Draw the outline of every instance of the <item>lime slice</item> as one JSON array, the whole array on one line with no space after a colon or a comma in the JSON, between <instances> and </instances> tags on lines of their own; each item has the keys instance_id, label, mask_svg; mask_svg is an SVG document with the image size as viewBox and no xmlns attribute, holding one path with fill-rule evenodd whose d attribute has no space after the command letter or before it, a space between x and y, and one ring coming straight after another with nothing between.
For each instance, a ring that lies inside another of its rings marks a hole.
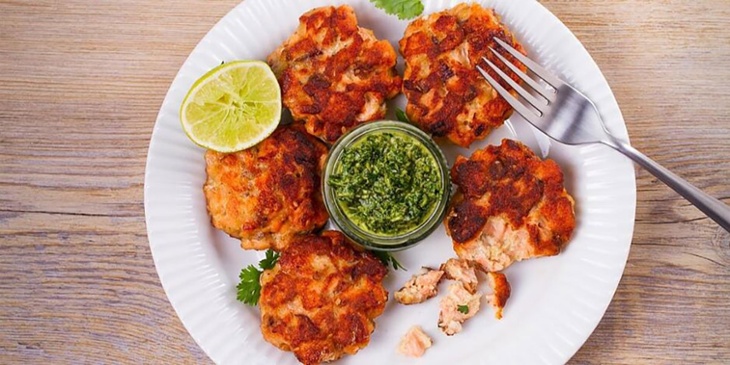
<instances>
[{"instance_id":1,"label":"lime slice","mask_svg":"<svg viewBox=\"0 0 730 365\"><path fill-rule=\"evenodd\" d=\"M281 115L281 94L279 85L275 76L267 64L260 61L233 61L219 66L208 72L195 82L184 99L180 111L181 123L186 134L195 143L205 148L226 153L239 151L253 146L268 136L277 128Z\"/></svg>"}]
</instances>

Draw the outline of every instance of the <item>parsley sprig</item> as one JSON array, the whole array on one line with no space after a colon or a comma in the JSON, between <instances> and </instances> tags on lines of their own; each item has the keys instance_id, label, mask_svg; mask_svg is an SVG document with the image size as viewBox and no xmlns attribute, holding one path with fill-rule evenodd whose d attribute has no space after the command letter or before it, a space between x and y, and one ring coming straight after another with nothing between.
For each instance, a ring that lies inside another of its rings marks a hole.
<instances>
[{"instance_id":1,"label":"parsley sprig","mask_svg":"<svg viewBox=\"0 0 730 365\"><path fill-rule=\"evenodd\" d=\"M397 119L402 122L406 123L413 124L406 114L402 109L396 108L395 113Z\"/></svg>"},{"instance_id":2,"label":"parsley sprig","mask_svg":"<svg viewBox=\"0 0 730 365\"><path fill-rule=\"evenodd\" d=\"M399 262L397 260L393 255L388 252L380 251L373 251L375 250L369 252L373 253L386 267L392 266L394 270L403 269L401 270L407 271L403 265Z\"/></svg>"},{"instance_id":3,"label":"parsley sprig","mask_svg":"<svg viewBox=\"0 0 730 365\"><path fill-rule=\"evenodd\" d=\"M279 253L270 249L266 251L265 258L258 263L259 269L252 264L242 270L239 276L240 280L239 284L237 286L237 299L242 302L248 305L255 306L258 304L261 289L260 280L260 276L264 270L272 269L278 260L279 258Z\"/></svg>"},{"instance_id":4,"label":"parsley sprig","mask_svg":"<svg viewBox=\"0 0 730 365\"><path fill-rule=\"evenodd\" d=\"M395 15L402 20L411 19L421 15L424 9L423 3L419 0L370 0L375 6L383 10L388 14Z\"/></svg>"}]
</instances>

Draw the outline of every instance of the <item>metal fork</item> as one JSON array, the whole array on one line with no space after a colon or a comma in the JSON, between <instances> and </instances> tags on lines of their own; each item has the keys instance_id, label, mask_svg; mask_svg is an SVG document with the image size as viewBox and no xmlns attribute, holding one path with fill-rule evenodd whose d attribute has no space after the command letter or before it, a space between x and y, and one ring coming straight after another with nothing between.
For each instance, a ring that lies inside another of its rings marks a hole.
<instances>
[{"instance_id":1,"label":"metal fork","mask_svg":"<svg viewBox=\"0 0 730 365\"><path fill-rule=\"evenodd\" d=\"M615 137L607 130L595 105L586 96L498 38L493 38L499 45L523 64L534 74L553 88L548 88L535 81L493 48L489 48L509 69L521 78L525 85L529 86L538 96L532 95L487 58L482 58L491 69L505 82L512 87L527 104L518 100L480 66L476 68L488 82L513 108L519 114L535 127L554 140L569 145L576 145L600 143L610 147L630 158L692 203L726 230L730 232L730 207L719 200L712 197L644 155L625 142Z\"/></svg>"}]
</instances>

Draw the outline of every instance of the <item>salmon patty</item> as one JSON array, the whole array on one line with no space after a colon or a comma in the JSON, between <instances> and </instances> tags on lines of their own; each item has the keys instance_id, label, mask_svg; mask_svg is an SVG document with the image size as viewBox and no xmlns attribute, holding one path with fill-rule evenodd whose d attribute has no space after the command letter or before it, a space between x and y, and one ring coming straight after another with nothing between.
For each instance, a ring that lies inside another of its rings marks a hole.
<instances>
[{"instance_id":1,"label":"salmon patty","mask_svg":"<svg viewBox=\"0 0 730 365\"><path fill-rule=\"evenodd\" d=\"M524 71L524 67L498 45L492 38L499 38L523 53L523 48L491 9L486 9L475 3L462 3L451 9L435 13L411 22L406 29L404 36L400 41L400 50L406 62L403 83L403 91L407 98L406 115L422 129L436 137L444 137L461 146L467 147L474 141L483 139L494 129L502 125L512 112L512 108L481 76L475 66L480 65L497 80L501 80L481 58L486 57L518 82L520 78L505 66L489 48L493 48ZM505 81L500 81L507 89L512 90Z\"/></svg>"},{"instance_id":2,"label":"salmon patty","mask_svg":"<svg viewBox=\"0 0 730 365\"><path fill-rule=\"evenodd\" d=\"M245 249L263 249L272 248L279 250L284 249L294 237L314 231L324 226L329 218L320 191L320 178L328 150L322 142L295 127L282 126L266 139L253 147L239 152L227 154L209 151L205 155L207 179L203 188L209 213L213 225L233 237L241 239L241 246Z\"/></svg>"},{"instance_id":3,"label":"salmon patty","mask_svg":"<svg viewBox=\"0 0 730 365\"><path fill-rule=\"evenodd\" d=\"M573 199L564 188L563 174L558 164L551 160L541 160L530 149L519 142L505 139L500 146L489 146L484 149L475 151L469 159L459 156L451 170L452 182L458 186L457 194L445 219L447 233L451 236L455 252L460 258L476 263L484 272L494 272L503 270L514 262L534 257L557 255L571 237L576 224Z\"/></svg>"},{"instance_id":4,"label":"salmon patty","mask_svg":"<svg viewBox=\"0 0 730 365\"><path fill-rule=\"evenodd\" d=\"M283 251L273 269L264 271L261 277L261 293L259 303L261 314L261 329L265 340L285 351L292 351L300 362L307 364L316 364L335 360L346 354L354 354L369 343L370 336L375 327L374 319L382 314L389 294L382 284L388 269L371 253L357 249L338 231L326 231L319 235L309 235L298 238L296 242Z\"/></svg>"},{"instance_id":5,"label":"salmon patty","mask_svg":"<svg viewBox=\"0 0 730 365\"><path fill-rule=\"evenodd\" d=\"M323 7L314 9L300 16L300 24L295 33L268 57L268 62L276 75L282 89L283 105L290 110L295 121L304 122L309 133L331 143L335 141L345 132L362 123L384 118L386 112L385 101L400 93L401 79L395 68L397 55L391 44L385 40L378 40L371 30L359 27L353 9L348 5L336 7Z\"/></svg>"}]
</instances>

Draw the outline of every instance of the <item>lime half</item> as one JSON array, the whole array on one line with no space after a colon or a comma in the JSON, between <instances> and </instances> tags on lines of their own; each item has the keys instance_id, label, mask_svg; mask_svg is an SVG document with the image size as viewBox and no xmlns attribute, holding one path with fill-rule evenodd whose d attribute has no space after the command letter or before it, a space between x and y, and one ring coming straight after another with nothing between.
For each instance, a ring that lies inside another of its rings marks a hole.
<instances>
[{"instance_id":1,"label":"lime half","mask_svg":"<svg viewBox=\"0 0 730 365\"><path fill-rule=\"evenodd\" d=\"M195 143L205 148L226 153L239 151L253 146L268 136L277 128L281 115L281 92L276 78L269 66L263 61L233 61L219 66L208 72L195 82L184 99L180 111L182 127L189 138Z\"/></svg>"}]
</instances>

